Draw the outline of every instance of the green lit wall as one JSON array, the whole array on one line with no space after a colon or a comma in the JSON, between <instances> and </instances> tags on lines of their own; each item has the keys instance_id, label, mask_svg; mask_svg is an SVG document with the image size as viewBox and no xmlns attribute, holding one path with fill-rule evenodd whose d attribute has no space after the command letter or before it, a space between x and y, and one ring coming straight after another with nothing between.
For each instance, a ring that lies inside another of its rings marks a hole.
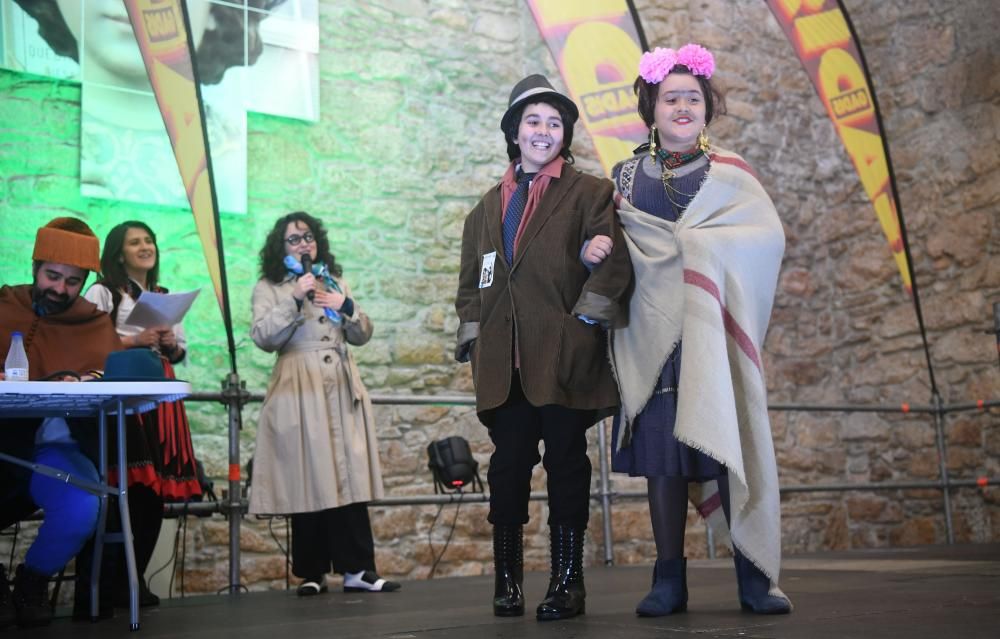
<instances>
[{"instance_id":1,"label":"green lit wall","mask_svg":"<svg viewBox=\"0 0 1000 639\"><path fill-rule=\"evenodd\" d=\"M462 220L482 192L498 177L506 161L498 123L509 89L526 67L508 55L524 47L506 34L483 33L477 41L462 38L475 23L474 15L443 5L428 12L416 4L399 3L387 10L356 1L321 5L321 122L314 124L254 114L248 114L248 215L222 215L222 227L239 368L250 389L263 390L274 357L255 348L248 336L251 290L257 278L257 253L276 216L298 208L322 217L329 230L332 246L360 303L372 317L377 331L372 343L356 352L370 387L398 391L467 390L467 371L451 363L453 300ZM87 221L102 239L112 226L127 219L143 219L157 232L161 251L161 282L172 290L203 289L185 324L190 343L190 362L178 372L202 391L217 390L228 365L225 336L189 210L80 197L79 188L80 85L0 70L0 218L4 231L0 240L0 282L21 283L30 281L30 255L35 229L56 215L75 215ZM223 451L225 423L217 406L191 404L196 439L216 453ZM485 29L527 18L516 2L479 14ZM527 70L550 70L547 56ZM247 423L252 435L254 407L249 407Z\"/></svg>"}]
</instances>

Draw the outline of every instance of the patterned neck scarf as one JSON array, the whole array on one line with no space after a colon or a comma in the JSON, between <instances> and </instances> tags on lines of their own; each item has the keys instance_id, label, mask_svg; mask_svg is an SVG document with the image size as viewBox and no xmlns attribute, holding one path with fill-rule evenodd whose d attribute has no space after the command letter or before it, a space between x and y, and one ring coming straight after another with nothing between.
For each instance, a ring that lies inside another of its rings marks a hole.
<instances>
[{"instance_id":1,"label":"patterned neck scarf","mask_svg":"<svg viewBox=\"0 0 1000 639\"><path fill-rule=\"evenodd\" d=\"M312 274L323 282L328 290L332 290L340 293L344 293L341 288L331 275L327 266L324 262L317 262L312 265ZM303 274L303 269L300 262L290 255L286 255L284 259L284 264L289 274L293 276L298 276ZM340 324L343 320L341 314L330 308L323 308L324 314L333 322Z\"/></svg>"}]
</instances>

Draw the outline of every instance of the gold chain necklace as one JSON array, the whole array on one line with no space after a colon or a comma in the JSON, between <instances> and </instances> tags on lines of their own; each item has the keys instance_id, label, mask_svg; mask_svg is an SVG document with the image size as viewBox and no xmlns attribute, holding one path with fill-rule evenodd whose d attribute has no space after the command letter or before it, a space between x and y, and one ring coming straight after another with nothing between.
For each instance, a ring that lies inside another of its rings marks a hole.
<instances>
[{"instance_id":1,"label":"gold chain necklace","mask_svg":"<svg viewBox=\"0 0 1000 639\"><path fill-rule=\"evenodd\" d=\"M664 162L662 165L661 179L667 199L673 210L676 216L676 220L680 221L684 211L674 198L672 193L689 203L697 192L697 188L693 193L685 193L672 185L670 181L676 177L676 172Z\"/></svg>"}]
</instances>

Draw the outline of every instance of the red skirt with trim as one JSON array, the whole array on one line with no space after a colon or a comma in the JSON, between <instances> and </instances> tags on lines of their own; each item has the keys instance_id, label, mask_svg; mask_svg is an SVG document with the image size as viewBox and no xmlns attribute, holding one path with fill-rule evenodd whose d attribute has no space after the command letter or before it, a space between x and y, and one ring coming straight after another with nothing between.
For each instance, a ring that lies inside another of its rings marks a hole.
<instances>
[{"instance_id":1,"label":"red skirt with trim","mask_svg":"<svg viewBox=\"0 0 1000 639\"><path fill-rule=\"evenodd\" d=\"M160 403L156 410L140 415L129 416L127 426L126 456L128 485L142 484L149 487L166 501L186 501L199 498L202 493L198 477L189 424L183 401ZM174 367L165 359L161 358L166 378L175 379ZM117 447L116 441L109 441L109 462L114 463ZM109 468L109 478L113 484L117 484L117 467Z\"/></svg>"}]
</instances>

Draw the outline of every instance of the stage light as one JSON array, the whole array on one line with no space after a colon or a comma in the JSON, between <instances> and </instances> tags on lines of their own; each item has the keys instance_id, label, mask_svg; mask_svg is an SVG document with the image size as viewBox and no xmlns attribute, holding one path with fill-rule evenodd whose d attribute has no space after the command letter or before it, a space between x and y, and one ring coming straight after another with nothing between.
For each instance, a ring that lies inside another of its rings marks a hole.
<instances>
[{"instance_id":1,"label":"stage light","mask_svg":"<svg viewBox=\"0 0 1000 639\"><path fill-rule=\"evenodd\" d=\"M478 463L474 458L467 440L459 436L452 436L441 440L436 440L430 443L427 448L429 461L428 466L432 473L434 480L436 493L443 493L450 489L462 492L465 487L471 484L472 492L483 492L483 486L478 474Z\"/></svg>"}]
</instances>

